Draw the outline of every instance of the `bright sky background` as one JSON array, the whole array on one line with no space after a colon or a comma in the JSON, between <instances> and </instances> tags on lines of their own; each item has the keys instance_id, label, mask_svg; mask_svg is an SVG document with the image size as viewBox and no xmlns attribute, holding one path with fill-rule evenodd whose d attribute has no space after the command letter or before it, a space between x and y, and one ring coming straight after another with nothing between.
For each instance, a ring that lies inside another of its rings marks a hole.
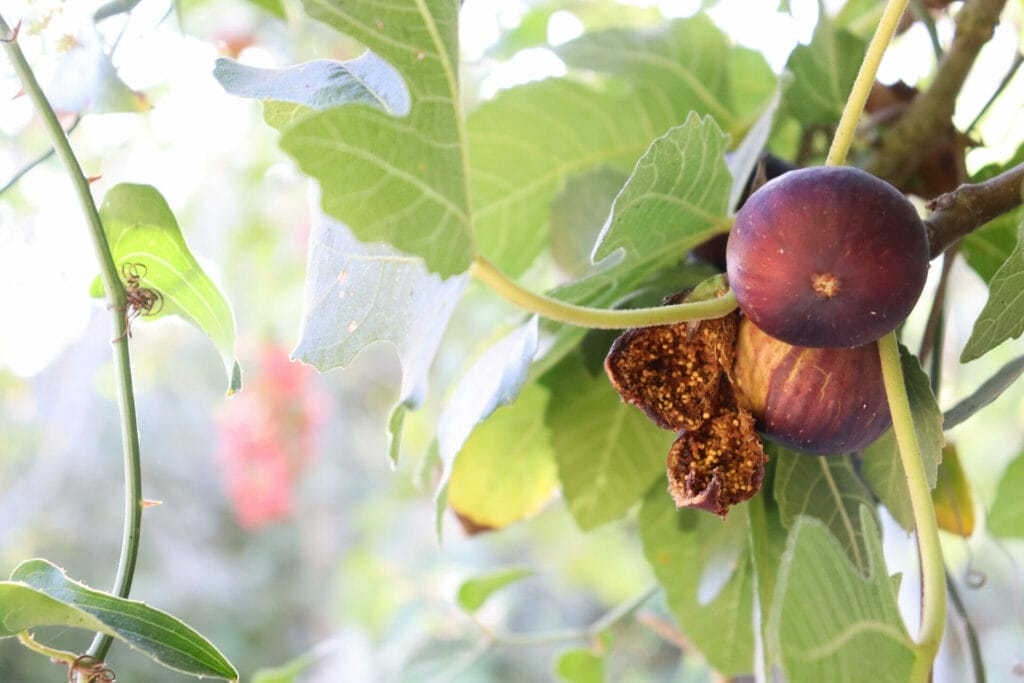
<instances>
[{"instance_id":1,"label":"bright sky background","mask_svg":"<svg viewBox=\"0 0 1024 683\"><path fill-rule=\"evenodd\" d=\"M212 45L183 35L173 19L165 18L171 4L166 0L143 0L135 11L114 56L121 76L133 88L152 92L158 107L146 115L110 114L86 117L73 140L90 173L103 173L93 192L98 198L117 181L155 184L176 210L197 193L209 173L189 169L217 169L256 143L274 145L275 135L263 124L253 103L225 95L210 73L217 54ZM51 162L29 173L19 187L27 202L16 209L7 198L0 197L0 320L4 320L0 344L0 362L24 377L39 371L64 347L80 335L92 310L85 291L96 270L80 211L60 165ZM738 42L763 52L775 70L780 72L793 45L809 40L817 18L816 0L792 0L792 16L775 12L776 1L723 0L709 11L714 20ZM60 7L40 36L25 30L21 42L43 83L52 79L55 46L63 34L73 34L82 43L95 43L88 20L100 0L65 2L55 0L4 0L4 17L11 22L24 18L26 27L55 7ZM515 27L529 8L523 0L467 0L463 10L462 44L466 60L479 60L503 28ZM980 131L993 149L972 153L972 166L1008 157L1013 151L1010 143L1024 138L1024 78L1020 74L1009 98L992 111ZM1002 24L967 87L956 120L962 127L971 121L1012 58L1018 39L1011 27ZM549 49L533 49L494 67L483 84L485 97L521 82L564 73L564 67ZM880 76L887 83L901 77L912 82L928 73L930 50L926 33L919 27L898 40L887 55ZM16 139L28 126L34 114L26 97L11 99L21 89L5 60L0 60L0 135ZM582 28L575 16L561 11L549 23L549 40L556 44L574 38ZM635 0L641 6L657 5L666 16L688 16L699 8L698 0ZM0 144L0 183L30 158L10 144ZM233 8L225 2L224 25L246 24L249 8L240 2ZM243 54L245 61L278 66L275 55L256 47ZM119 19L104 22L105 40L112 41L125 22ZM293 177L296 171L283 156L272 172ZM88 168L88 160L102 161L102 168ZM843 3L833 0L827 4L834 9ZM939 27L948 36L949 25ZM288 10L299 11L294 1Z\"/></svg>"}]
</instances>

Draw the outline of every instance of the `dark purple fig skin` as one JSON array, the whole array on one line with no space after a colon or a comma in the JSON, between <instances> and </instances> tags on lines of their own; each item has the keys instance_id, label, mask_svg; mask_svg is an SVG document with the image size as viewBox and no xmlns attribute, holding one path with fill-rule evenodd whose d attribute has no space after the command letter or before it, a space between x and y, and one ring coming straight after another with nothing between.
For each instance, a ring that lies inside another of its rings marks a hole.
<instances>
[{"instance_id":1,"label":"dark purple fig skin","mask_svg":"<svg viewBox=\"0 0 1024 683\"><path fill-rule=\"evenodd\" d=\"M874 341L897 327L909 315L923 288L928 271L929 249L925 229L912 204L890 184L853 167L817 167L792 171L769 182L752 195L737 214L727 247L728 278L744 314L766 333L794 345L809 347L855 347ZM832 292L814 289L815 279L837 285Z\"/></svg>"},{"instance_id":2,"label":"dark purple fig skin","mask_svg":"<svg viewBox=\"0 0 1024 683\"><path fill-rule=\"evenodd\" d=\"M756 417L758 427L767 438L800 452L819 455L837 455L859 450L873 442L889 428L891 421L876 342L854 348L814 348L791 346L766 334L745 317L740 324L734 373L739 403Z\"/></svg>"}]
</instances>

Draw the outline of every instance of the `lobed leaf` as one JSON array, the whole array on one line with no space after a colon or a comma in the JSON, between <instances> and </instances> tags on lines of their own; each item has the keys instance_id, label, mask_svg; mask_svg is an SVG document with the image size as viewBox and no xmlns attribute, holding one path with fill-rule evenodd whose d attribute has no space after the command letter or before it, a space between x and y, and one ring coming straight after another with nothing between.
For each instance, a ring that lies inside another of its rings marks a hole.
<instances>
[{"instance_id":1,"label":"lobed leaf","mask_svg":"<svg viewBox=\"0 0 1024 683\"><path fill-rule=\"evenodd\" d=\"M747 533L746 505L737 506L725 521L705 512L691 509L677 510L662 486L657 484L644 499L638 521L645 555L665 593L668 606L685 636L706 658L710 665L724 675L746 674L752 669L754 654L752 568L749 553L745 552Z\"/></svg>"},{"instance_id":2,"label":"lobed leaf","mask_svg":"<svg viewBox=\"0 0 1024 683\"><path fill-rule=\"evenodd\" d=\"M209 676L238 681L238 672L209 641L175 617L140 602L125 599L91 589L68 578L64 571L45 560L34 559L21 563L12 573L10 581L0 582L0 638L12 636L31 628L54 625L96 630L120 639L166 667L199 677Z\"/></svg>"},{"instance_id":3,"label":"lobed leaf","mask_svg":"<svg viewBox=\"0 0 1024 683\"><path fill-rule=\"evenodd\" d=\"M859 513L867 551L868 571L864 574L850 561L847 553L822 521L801 515L792 529L781 563L770 615L769 644L781 663L789 680L852 683L864 681L908 681L917 650L901 619L892 582L886 572L878 529L868 509L864 506Z\"/></svg>"},{"instance_id":4,"label":"lobed leaf","mask_svg":"<svg viewBox=\"0 0 1024 683\"><path fill-rule=\"evenodd\" d=\"M495 593L503 588L532 574L532 570L521 568L508 568L489 573L485 575L466 580L459 587L457 593L457 601L460 607L471 615L481 608L486 601Z\"/></svg>"},{"instance_id":5,"label":"lobed leaf","mask_svg":"<svg viewBox=\"0 0 1024 683\"><path fill-rule=\"evenodd\" d=\"M995 499L987 518L987 528L994 536L1006 538L1024 538L1024 505L1021 505L1021 492L1024 488L1024 452L1009 464L999 482Z\"/></svg>"},{"instance_id":6,"label":"lobed leaf","mask_svg":"<svg viewBox=\"0 0 1024 683\"><path fill-rule=\"evenodd\" d=\"M943 416L931 390L930 381L915 357L901 345L900 349L901 363L918 441L922 452L926 476L930 487L934 489L937 479L937 472L945 440L943 434ZM905 530L913 530L914 524L908 490L896 441L891 429L864 450L861 473L871 489Z\"/></svg>"},{"instance_id":7,"label":"lobed leaf","mask_svg":"<svg viewBox=\"0 0 1024 683\"><path fill-rule=\"evenodd\" d=\"M447 0L430 0L411 5L372 0L355 3L339 0L305 0L307 13L358 40L401 73L410 94L409 115L398 117L376 107L356 103L332 108L300 118L282 133L281 144L305 172L321 182L323 210L346 223L357 238L369 242L386 242L402 252L422 258L426 269L444 278L466 271L475 253L471 232L467 174L466 137L461 111L458 77L458 4Z\"/></svg>"},{"instance_id":8,"label":"lobed leaf","mask_svg":"<svg viewBox=\"0 0 1024 683\"><path fill-rule=\"evenodd\" d=\"M142 264L137 268L140 286L155 290L161 295L163 303L150 317L176 314L197 327L210 337L220 354L229 378L229 395L241 389L241 371L235 355L235 324L230 305L214 283L205 273L189 249L173 214L162 195L149 185L119 184L111 189L105 197L99 212L114 261L123 274L133 264ZM90 289L92 296L103 296L102 284L97 276Z\"/></svg>"},{"instance_id":9,"label":"lobed leaf","mask_svg":"<svg viewBox=\"0 0 1024 683\"><path fill-rule=\"evenodd\" d=\"M654 426L641 411L623 402L603 374L590 375L577 353L568 357L542 380L552 393L544 419L552 433L552 443L563 497L577 524L586 531L623 516L650 488L653 482L665 476L665 458L674 435Z\"/></svg>"},{"instance_id":10,"label":"lobed leaf","mask_svg":"<svg viewBox=\"0 0 1024 683\"><path fill-rule=\"evenodd\" d=\"M401 426L405 411L421 404L426 388L427 376L448 321L467 281L465 276L444 280L428 271L423 259L407 255L386 244L369 244L358 241L344 225L322 214L313 219L304 298L304 309L298 343L292 356L323 371L350 364L361 350L375 342L388 342L396 348L402 367L402 383L399 400L389 423L392 459L397 461Z\"/></svg>"},{"instance_id":11,"label":"lobed leaf","mask_svg":"<svg viewBox=\"0 0 1024 683\"><path fill-rule=\"evenodd\" d=\"M1024 234L1024 219L1017 225L1017 244L1011 254L995 273L989 283L989 297L974 325L971 335L962 352L960 361L964 363L977 359L1006 340L1019 337L1024 331L1024 246L1020 237Z\"/></svg>"},{"instance_id":12,"label":"lobed leaf","mask_svg":"<svg viewBox=\"0 0 1024 683\"><path fill-rule=\"evenodd\" d=\"M863 573L869 570L869 556L860 517L860 506L873 509L873 500L870 492L858 476L850 456L816 457L795 453L776 446L771 451L776 462L774 496L778 503L781 521L785 528L790 529L803 517L812 517L822 522L847 554L849 560Z\"/></svg>"}]
</instances>

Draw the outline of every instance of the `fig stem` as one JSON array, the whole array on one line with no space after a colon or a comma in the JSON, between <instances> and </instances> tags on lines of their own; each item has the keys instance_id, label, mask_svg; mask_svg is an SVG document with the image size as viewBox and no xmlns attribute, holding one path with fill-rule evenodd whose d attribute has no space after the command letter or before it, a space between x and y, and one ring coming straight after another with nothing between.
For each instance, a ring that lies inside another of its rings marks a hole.
<instances>
[{"instance_id":1,"label":"fig stem","mask_svg":"<svg viewBox=\"0 0 1024 683\"><path fill-rule=\"evenodd\" d=\"M926 683L943 635L946 613L946 590L945 569L930 487L925 472L920 447L905 385L897 341L894 332L879 339L878 344L884 382L901 460L908 486L915 523L921 571L922 593L921 623L918 640L918 649L911 681Z\"/></svg>"},{"instance_id":2,"label":"fig stem","mask_svg":"<svg viewBox=\"0 0 1024 683\"><path fill-rule=\"evenodd\" d=\"M863 110L878 70L879 65L895 33L900 19L910 0L889 0L869 45L859 71L845 105L826 160L826 165L843 165L855 134L858 121Z\"/></svg>"},{"instance_id":3,"label":"fig stem","mask_svg":"<svg viewBox=\"0 0 1024 683\"><path fill-rule=\"evenodd\" d=\"M736 298L731 289L721 296L710 300L647 308L627 309L603 309L576 305L533 292L523 287L510 278L484 257L478 255L469 270L472 275L503 298L521 309L551 320L577 326L599 329L619 329L654 326L722 317L737 308Z\"/></svg>"},{"instance_id":4,"label":"fig stem","mask_svg":"<svg viewBox=\"0 0 1024 683\"><path fill-rule=\"evenodd\" d=\"M56 154L62 162L70 179L89 228L94 251L99 264L100 274L112 316L113 340L112 349L122 436L124 469L126 486L122 543L112 593L120 597L129 597L138 554L143 504L140 447L125 314L127 294L111 252L89 184L64 130L39 84L18 43L16 30L12 30L0 14L0 41L17 76L43 123ZM111 636L98 632L87 653L99 660L104 660L113 640Z\"/></svg>"}]
</instances>

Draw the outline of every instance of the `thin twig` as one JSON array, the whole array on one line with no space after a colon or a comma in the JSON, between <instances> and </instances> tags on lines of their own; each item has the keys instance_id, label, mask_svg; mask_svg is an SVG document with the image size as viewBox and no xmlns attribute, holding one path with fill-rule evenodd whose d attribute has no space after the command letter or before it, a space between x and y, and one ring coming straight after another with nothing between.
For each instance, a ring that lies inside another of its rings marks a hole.
<instances>
[{"instance_id":1,"label":"thin twig","mask_svg":"<svg viewBox=\"0 0 1024 683\"><path fill-rule=\"evenodd\" d=\"M1014 56L1014 60L998 86L967 128L965 132L968 136L972 132L1013 78L1024 61L1024 54L1017 52Z\"/></svg>"},{"instance_id":2,"label":"thin twig","mask_svg":"<svg viewBox=\"0 0 1024 683\"><path fill-rule=\"evenodd\" d=\"M946 577L947 589L949 593L950 601L961 620L968 646L974 675L974 683L985 683L986 677L984 665L977 633L966 609L952 576L946 571Z\"/></svg>"},{"instance_id":3,"label":"thin twig","mask_svg":"<svg viewBox=\"0 0 1024 683\"><path fill-rule=\"evenodd\" d=\"M127 304L127 291L121 280L87 179L60 123L17 42L17 32L11 30L0 14L0 35L9 36L3 46L25 91L43 122L55 151L65 167L90 230L94 251L99 264L101 278L112 315L114 367L117 381L117 395L121 424L125 478L125 511L120 555L112 592L123 599L129 595L137 561L143 504L140 449L125 316L123 312ZM87 653L102 662L113 640L110 636L98 632Z\"/></svg>"},{"instance_id":4,"label":"thin twig","mask_svg":"<svg viewBox=\"0 0 1024 683\"><path fill-rule=\"evenodd\" d=\"M956 30L952 43L944 55L931 86L915 98L905 114L887 133L881 141L879 150L869 158L865 165L865 170L896 185L900 184L920 163L932 149L932 141L941 138L951 125L956 100L981 48L991 37L1007 0L968 0L955 17Z\"/></svg>"},{"instance_id":5,"label":"thin twig","mask_svg":"<svg viewBox=\"0 0 1024 683\"><path fill-rule=\"evenodd\" d=\"M51 148L31 161L13 175L0 189L1 196L15 185L27 174L35 168L49 159L56 153L54 147ZM65 135L69 136L77 127L82 119L82 115L77 115L71 125L65 130Z\"/></svg>"}]
</instances>

